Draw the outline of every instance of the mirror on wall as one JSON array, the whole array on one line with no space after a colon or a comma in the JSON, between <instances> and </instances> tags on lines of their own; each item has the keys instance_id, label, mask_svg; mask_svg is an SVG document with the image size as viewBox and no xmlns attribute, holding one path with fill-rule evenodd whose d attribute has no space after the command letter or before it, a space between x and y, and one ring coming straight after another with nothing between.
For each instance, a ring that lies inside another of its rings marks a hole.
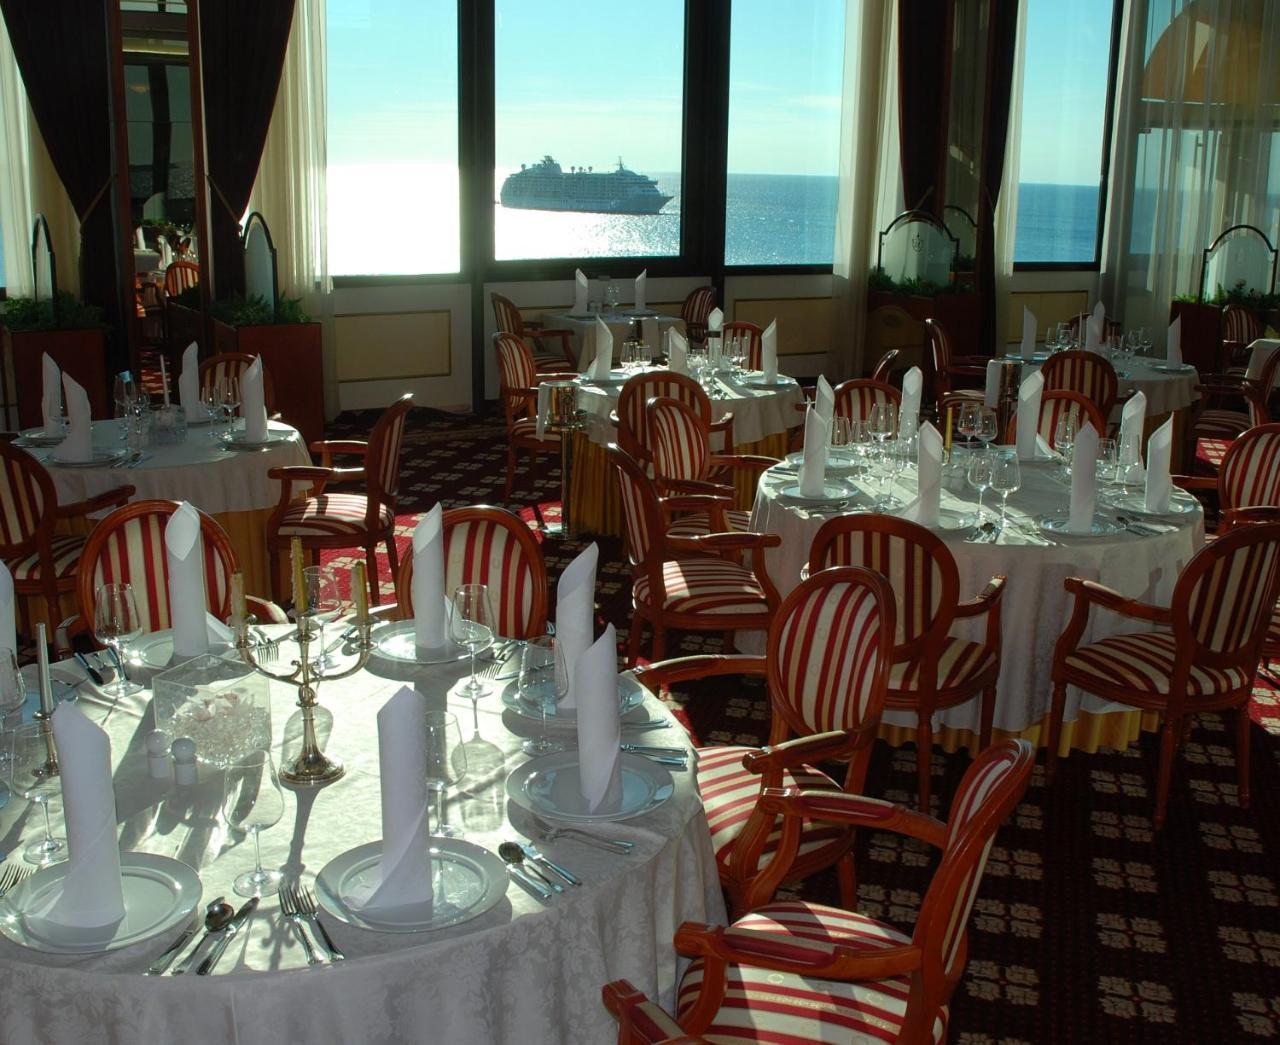
<instances>
[{"instance_id":1,"label":"mirror on wall","mask_svg":"<svg viewBox=\"0 0 1280 1045\"><path fill-rule=\"evenodd\" d=\"M255 211L250 214L246 221L242 239L245 264L246 299L261 298L274 313L278 296L276 253L266 222L260 213Z\"/></svg>"},{"instance_id":2,"label":"mirror on wall","mask_svg":"<svg viewBox=\"0 0 1280 1045\"><path fill-rule=\"evenodd\" d=\"M1240 224L1226 229L1204 250L1201 275L1200 300L1211 302L1228 295L1267 295L1275 290L1277 251L1263 231L1252 225Z\"/></svg>"},{"instance_id":3,"label":"mirror on wall","mask_svg":"<svg viewBox=\"0 0 1280 1045\"><path fill-rule=\"evenodd\" d=\"M911 210L898 215L879 235L877 269L901 287L923 284L944 287L950 283L958 254L958 243L943 224L927 211Z\"/></svg>"},{"instance_id":4,"label":"mirror on wall","mask_svg":"<svg viewBox=\"0 0 1280 1045\"><path fill-rule=\"evenodd\" d=\"M56 258L47 221L43 214L37 214L34 219L31 244L31 255L33 275L33 295L36 300L56 300L58 290L56 264Z\"/></svg>"}]
</instances>

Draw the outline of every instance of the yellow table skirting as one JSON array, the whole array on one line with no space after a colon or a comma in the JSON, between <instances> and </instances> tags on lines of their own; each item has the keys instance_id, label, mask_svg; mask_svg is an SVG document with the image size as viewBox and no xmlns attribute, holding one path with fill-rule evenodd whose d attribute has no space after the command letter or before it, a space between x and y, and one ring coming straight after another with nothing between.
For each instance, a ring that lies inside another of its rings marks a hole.
<instances>
[{"instance_id":1,"label":"yellow table skirting","mask_svg":"<svg viewBox=\"0 0 1280 1045\"><path fill-rule=\"evenodd\" d=\"M570 471L570 516L574 533L614 536L622 536L623 530L616 471L603 447L593 442L583 432L573 434L572 460ZM785 456L788 445L788 433L779 433L754 442L736 444L734 453L760 455L778 458ZM750 511L755 495L756 476L743 470L735 474L735 507Z\"/></svg>"},{"instance_id":2,"label":"yellow table skirting","mask_svg":"<svg viewBox=\"0 0 1280 1045\"><path fill-rule=\"evenodd\" d=\"M1162 721L1157 713L1135 710L1126 712L1092 713L1081 709L1075 721L1064 723L1059 745L1059 756L1067 756L1073 749L1092 754L1102 748L1125 749L1144 731L1157 731ZM950 754L964 747L972 754L977 753L978 734L965 729L945 728L934 732L933 741ZM1028 740L1038 747L1043 747L1048 727L1048 714L1041 721L1019 732L1010 732L998 729L993 730L993 741L1016 737ZM915 728L882 723L878 736L893 747L915 742Z\"/></svg>"}]
</instances>

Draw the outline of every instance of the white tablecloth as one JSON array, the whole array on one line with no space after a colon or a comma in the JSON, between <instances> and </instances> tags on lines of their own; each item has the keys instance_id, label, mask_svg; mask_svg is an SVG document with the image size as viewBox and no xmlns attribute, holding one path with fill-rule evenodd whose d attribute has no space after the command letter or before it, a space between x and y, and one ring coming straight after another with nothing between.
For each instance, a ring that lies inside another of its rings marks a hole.
<instances>
[{"instance_id":1,"label":"white tablecloth","mask_svg":"<svg viewBox=\"0 0 1280 1045\"><path fill-rule=\"evenodd\" d=\"M597 315L580 316L567 312L550 314L544 317L546 327L572 330L574 334L574 348L580 365L584 366L595 357L595 335ZM673 326L683 334L685 327L681 317L647 311L640 316L643 336L654 355L661 355L663 347L663 330ZM609 327L614 339L613 363L621 363L620 352L622 341L631 335L635 318L625 310L598 313Z\"/></svg>"},{"instance_id":2,"label":"white tablecloth","mask_svg":"<svg viewBox=\"0 0 1280 1045\"><path fill-rule=\"evenodd\" d=\"M497 906L471 922L425 934L379 934L321 916L347 958L342 964L307 968L294 932L279 919L277 899L267 897L211 977L144 977L140 974L168 943L165 938L101 956L46 956L0 939L0 1039L13 1043L162 1042L221 1045L231 1042L399 1043L410 1042L607 1042L617 1030L599 997L602 984L624 976L671 1008L678 973L672 934L683 920L722 922L725 917L707 825L691 771L673 770L677 790L670 801L644 817L599 828L601 834L635 841L634 854L622 858L562 839L541 846L585 880L544 907L513 883ZM253 840L230 838L221 816L222 774L202 766L197 787L181 788L148 779L143 739L152 726L145 691L114 710L90 693L81 705L111 733L122 848L175 856L201 871L205 902L223 893L239 907L230 882L253 864ZM346 762L347 776L320 791L285 792L285 817L261 835L264 864L313 885L315 875L333 856L380 837L376 712L402 683L367 671L341 682L320 685L319 700L335 717L329 751ZM450 796L449 820L489 849L518 834L506 817L520 824L523 813L506 799L504 777L525 759L507 725L537 731L490 696L482 700L477 734L468 741L469 763L490 766ZM2 814L10 849L37 836L41 818L15 797ZM274 757L297 691L272 684ZM459 669L419 669L418 687L439 703ZM470 701L448 700L467 737L473 731ZM653 744L676 745L683 734L672 729L638 735ZM668 715L652 696L635 717Z\"/></svg>"},{"instance_id":3,"label":"white tablecloth","mask_svg":"<svg viewBox=\"0 0 1280 1045\"><path fill-rule=\"evenodd\" d=\"M1058 465L1036 463L1022 467L1022 488L1009 499L1010 526L995 544L969 543L972 528L940 532L957 560L962 601L975 597L995 574L1008 576L1002 604L1003 648L995 721L996 728L1018 732L1038 722L1050 710L1052 650L1070 615L1072 601L1062 583L1071 576L1100 581L1130 597L1167 604L1179 571L1204 542L1202 511L1156 520L1172 528L1158 536L1141 536L1128 532L1097 538L1048 537L1032 524L1044 514L1067 510L1070 488L1058 478ZM784 597L799 581L815 533L833 513L808 510L779 496L780 489L797 481L795 473L771 469L762 479L752 514L752 530L780 534L782 545L767 552L770 574ZM1094 641L1112 634L1146 629L1142 624L1094 609L1084 641ZM973 513L977 496L957 472L945 480L941 508ZM979 731L979 704L977 700L935 715L935 724ZM985 619L955 625L953 634L976 640L982 638ZM914 467L899 482L895 493L905 504L916 495ZM1073 687L1068 690L1066 721L1074 721L1083 695ZM761 633L740 636L739 646L750 653L762 650ZM1083 706L1092 712L1119 708L1089 694ZM911 713L885 712L885 721L914 726ZM869 505L871 488L860 483L852 505ZM985 504L998 509L999 498L988 491ZM1099 513L1114 519L1116 510L1100 504Z\"/></svg>"},{"instance_id":4,"label":"white tablecloth","mask_svg":"<svg viewBox=\"0 0 1280 1045\"><path fill-rule=\"evenodd\" d=\"M1247 377L1255 380L1259 378L1267 360L1275 349L1280 348L1280 339L1268 338L1260 338L1250 344L1250 357L1246 373ZM1280 372L1276 377L1275 383L1280 385Z\"/></svg>"},{"instance_id":5,"label":"white tablecloth","mask_svg":"<svg viewBox=\"0 0 1280 1045\"><path fill-rule=\"evenodd\" d=\"M267 477L268 470L279 466L312 464L305 442L296 430L280 422L270 422L271 431L288 433L288 439L264 451L245 452L226 450L220 440L211 440L209 426L190 427L185 441L176 445L148 445L143 461L133 468L94 468L60 467L48 460L56 448L33 448L28 451L47 465L62 504L72 503L126 484L136 487L135 499L184 499L210 514L259 510L274 507L279 499L279 483ZM93 423L94 449L122 449L127 444L120 438L121 420L106 420Z\"/></svg>"},{"instance_id":6,"label":"white tablecloth","mask_svg":"<svg viewBox=\"0 0 1280 1045\"><path fill-rule=\"evenodd\" d=\"M756 388L742 380L731 377L727 372L714 377L712 384L712 417L717 418L727 411L733 412L733 438L736 445L755 442L797 426L804 420L795 407L804 401L800 385L792 378L780 377L780 388ZM610 413L616 408L626 374L615 370L613 383L597 385L582 378L579 383L578 405L588 413L588 436L601 446L616 438L616 430L609 422Z\"/></svg>"},{"instance_id":7,"label":"white tablecloth","mask_svg":"<svg viewBox=\"0 0 1280 1045\"><path fill-rule=\"evenodd\" d=\"M1147 396L1147 416L1154 417L1187 408L1200 397L1195 390L1200 378L1194 368L1174 373L1153 369L1151 364L1161 361L1136 358L1122 365L1114 364L1117 368L1119 401L1108 420L1118 424L1121 419L1123 401L1131 394L1140 391ZM1031 369L1039 369L1042 364L1023 362L1024 373L1029 373Z\"/></svg>"}]
</instances>

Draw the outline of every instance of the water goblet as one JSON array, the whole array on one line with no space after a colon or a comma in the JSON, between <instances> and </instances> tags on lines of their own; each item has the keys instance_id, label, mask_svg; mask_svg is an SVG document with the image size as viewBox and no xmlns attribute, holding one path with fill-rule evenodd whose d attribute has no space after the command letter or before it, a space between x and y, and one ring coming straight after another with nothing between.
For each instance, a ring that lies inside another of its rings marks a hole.
<instances>
[{"instance_id":1,"label":"water goblet","mask_svg":"<svg viewBox=\"0 0 1280 1045\"><path fill-rule=\"evenodd\" d=\"M124 650L127 645L142 634L143 626L134 591L129 583L107 583L98 587L95 597L94 636L102 644L110 647L115 653L117 662L122 664L124 660ZM118 671L116 681L104 691L117 699L142 689L141 684L126 679L122 670Z\"/></svg>"},{"instance_id":2,"label":"water goblet","mask_svg":"<svg viewBox=\"0 0 1280 1045\"><path fill-rule=\"evenodd\" d=\"M130 371L124 371L116 375L113 386L113 396L116 408L116 416L125 422L121 425L120 437L122 441L127 439L129 432L129 424L128 420L131 404L138 394L137 386Z\"/></svg>"},{"instance_id":3,"label":"water goblet","mask_svg":"<svg viewBox=\"0 0 1280 1045\"><path fill-rule=\"evenodd\" d=\"M868 420L871 434L875 442L883 446L886 441L892 437L896 429L896 406L890 402L880 402L874 404L871 408Z\"/></svg>"},{"instance_id":4,"label":"water goblet","mask_svg":"<svg viewBox=\"0 0 1280 1045\"><path fill-rule=\"evenodd\" d=\"M468 682L457 691L472 701L474 712L478 700L486 691L476 672L476 654L492 645L496 620L491 604L487 584L462 584L455 589L450 614L450 637L458 646L470 653L471 673Z\"/></svg>"},{"instance_id":5,"label":"water goblet","mask_svg":"<svg viewBox=\"0 0 1280 1045\"><path fill-rule=\"evenodd\" d=\"M1055 344L1055 351L1069 349L1072 343L1071 327L1069 323L1064 322L1057 324L1057 336Z\"/></svg>"},{"instance_id":6,"label":"water goblet","mask_svg":"<svg viewBox=\"0 0 1280 1045\"><path fill-rule=\"evenodd\" d=\"M26 683L22 675L15 652L7 648L0 648L0 715L6 716L22 708L25 704L27 696Z\"/></svg>"},{"instance_id":7,"label":"water goblet","mask_svg":"<svg viewBox=\"0 0 1280 1045\"><path fill-rule=\"evenodd\" d=\"M216 384L210 384L201 388L201 403L208 419L208 437L211 442L217 441L217 422L223 416L219 391Z\"/></svg>"},{"instance_id":8,"label":"water goblet","mask_svg":"<svg viewBox=\"0 0 1280 1045\"><path fill-rule=\"evenodd\" d=\"M972 447L978 429L980 415L982 408L981 404L975 402L967 401L961 405L957 426L957 430L965 439L967 446Z\"/></svg>"},{"instance_id":9,"label":"water goblet","mask_svg":"<svg viewBox=\"0 0 1280 1045\"><path fill-rule=\"evenodd\" d=\"M23 851L24 860L42 867L47 867L68 857L66 840L52 833L48 802L61 790L60 775L46 775L43 771L49 756L48 739L40 722L21 725L6 735L5 747L12 746L9 762L12 789L43 812L44 837L28 844Z\"/></svg>"},{"instance_id":10,"label":"water goblet","mask_svg":"<svg viewBox=\"0 0 1280 1045\"><path fill-rule=\"evenodd\" d=\"M1008 496L1020 489L1020 467L1016 452L1012 451L998 451L992 464L990 488L1002 495L999 528L1003 531L1006 521Z\"/></svg>"},{"instance_id":11,"label":"water goblet","mask_svg":"<svg viewBox=\"0 0 1280 1045\"><path fill-rule=\"evenodd\" d=\"M433 834L445 837L458 837L462 832L447 823L446 798L448 788L461 782L467 775L467 750L462 741L459 724L455 715L446 711L429 711L427 715L424 734L427 788L435 798L436 824Z\"/></svg>"},{"instance_id":12,"label":"water goblet","mask_svg":"<svg viewBox=\"0 0 1280 1045\"><path fill-rule=\"evenodd\" d=\"M979 414L975 426L974 435L986 448L998 437L998 420L996 411L984 406L979 409Z\"/></svg>"},{"instance_id":13,"label":"water goblet","mask_svg":"<svg viewBox=\"0 0 1280 1045\"><path fill-rule=\"evenodd\" d=\"M983 499L987 489L991 486L992 470L992 455L988 448L984 448L980 451L970 453L966 473L967 481L978 493L976 520L981 523L984 513Z\"/></svg>"},{"instance_id":14,"label":"water goblet","mask_svg":"<svg viewBox=\"0 0 1280 1045\"><path fill-rule=\"evenodd\" d=\"M872 443L872 436L869 423L866 419L850 419L849 424L847 443L859 468L859 476L865 477L868 465L868 456Z\"/></svg>"},{"instance_id":15,"label":"water goblet","mask_svg":"<svg viewBox=\"0 0 1280 1045\"><path fill-rule=\"evenodd\" d=\"M319 625L318 645L319 649L311 661L316 668L324 669L333 666L334 658L325 651L325 626L340 616L343 608L336 577L331 567L323 566L308 566L303 569L304 586L306 591L308 612L305 616Z\"/></svg>"},{"instance_id":16,"label":"water goblet","mask_svg":"<svg viewBox=\"0 0 1280 1045\"><path fill-rule=\"evenodd\" d=\"M1098 442L1098 448L1096 466L1096 473L1099 480L1109 483L1117 480L1118 454L1116 440L1111 438L1100 438Z\"/></svg>"},{"instance_id":17,"label":"water goblet","mask_svg":"<svg viewBox=\"0 0 1280 1045\"><path fill-rule=\"evenodd\" d=\"M237 411L241 404L241 392L238 378L230 375L225 375L217 382L219 402L225 415L227 425L231 426Z\"/></svg>"},{"instance_id":18,"label":"water goblet","mask_svg":"<svg viewBox=\"0 0 1280 1045\"><path fill-rule=\"evenodd\" d=\"M831 451L841 450L840 456L845 457L849 456L848 446L850 438L850 418L838 415L833 418L830 442Z\"/></svg>"},{"instance_id":19,"label":"water goblet","mask_svg":"<svg viewBox=\"0 0 1280 1045\"><path fill-rule=\"evenodd\" d=\"M1065 412L1057 418L1054 433L1054 448L1061 454L1062 458L1064 471L1069 474L1070 470L1072 451L1077 430L1076 419L1071 413Z\"/></svg>"},{"instance_id":20,"label":"water goblet","mask_svg":"<svg viewBox=\"0 0 1280 1045\"><path fill-rule=\"evenodd\" d=\"M284 806L283 792L269 751L262 750L251 753L227 769L226 774L222 813L229 826L251 834L254 841L255 867L237 876L233 884L235 894L246 897L269 895L278 891L283 876L279 870L265 870L262 865L260 835L263 830L275 826L282 818Z\"/></svg>"},{"instance_id":21,"label":"water goblet","mask_svg":"<svg viewBox=\"0 0 1280 1045\"><path fill-rule=\"evenodd\" d=\"M561 750L561 745L553 742L547 737L548 714L566 697L569 686L569 677L561 646L550 636L538 636L528 642L522 651L518 688L522 702L536 707L541 711L542 725L540 737L526 739L522 745L523 752L532 755L539 755Z\"/></svg>"}]
</instances>

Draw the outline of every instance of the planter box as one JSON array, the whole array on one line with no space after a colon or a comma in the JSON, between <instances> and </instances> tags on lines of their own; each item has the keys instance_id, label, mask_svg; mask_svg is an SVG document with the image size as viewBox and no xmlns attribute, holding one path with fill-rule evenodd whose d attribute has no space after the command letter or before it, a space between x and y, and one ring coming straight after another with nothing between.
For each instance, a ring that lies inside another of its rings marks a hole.
<instances>
[{"instance_id":1,"label":"planter box","mask_svg":"<svg viewBox=\"0 0 1280 1045\"><path fill-rule=\"evenodd\" d=\"M236 328L214 321L214 345L216 353L237 352L260 356L264 366L271 374L276 408L285 422L297 428L308 442L324 439L323 366L320 323L244 326Z\"/></svg>"},{"instance_id":2,"label":"planter box","mask_svg":"<svg viewBox=\"0 0 1280 1045\"><path fill-rule=\"evenodd\" d=\"M898 371L918 364L928 375L927 387L932 387L932 366L922 323L927 319L937 319L951 337L955 355L991 354L989 350L984 352L978 344L980 311L977 293L940 294L934 297L913 296L880 291L869 291L867 297L868 316L865 363L869 370L886 350L897 348L900 353L894 366Z\"/></svg>"},{"instance_id":3,"label":"planter box","mask_svg":"<svg viewBox=\"0 0 1280 1045\"><path fill-rule=\"evenodd\" d=\"M20 429L43 424L42 408L43 386L42 357L46 352L69 375L86 389L94 418L111 417L103 334L102 330L12 331L0 327L2 333L4 418L6 427Z\"/></svg>"},{"instance_id":4,"label":"planter box","mask_svg":"<svg viewBox=\"0 0 1280 1045\"><path fill-rule=\"evenodd\" d=\"M1170 310L1170 322L1180 317L1182 321L1181 341L1184 362L1194 365L1202 374L1219 370L1222 354L1221 331L1221 310L1217 305L1173 301Z\"/></svg>"}]
</instances>

